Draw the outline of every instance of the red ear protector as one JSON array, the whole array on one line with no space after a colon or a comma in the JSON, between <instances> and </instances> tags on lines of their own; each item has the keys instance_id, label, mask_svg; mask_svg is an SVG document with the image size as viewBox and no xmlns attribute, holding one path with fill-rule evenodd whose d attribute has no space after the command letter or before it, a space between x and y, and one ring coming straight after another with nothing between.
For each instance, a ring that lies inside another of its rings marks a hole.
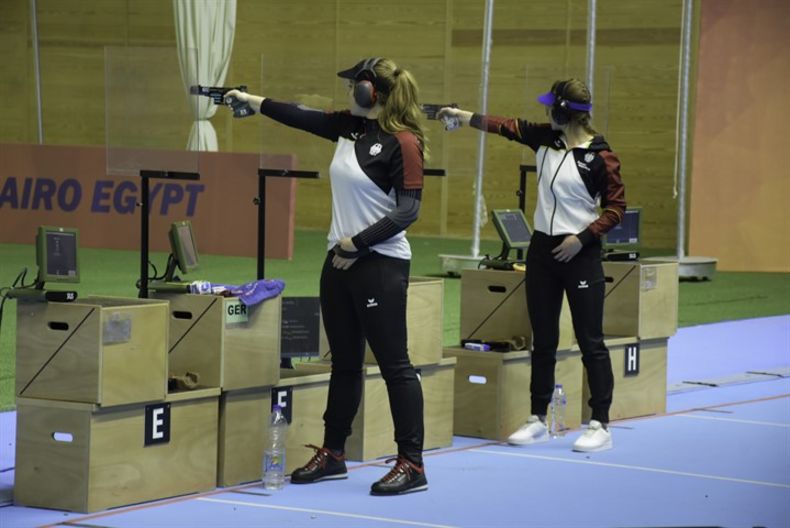
<instances>
[{"instance_id":1,"label":"red ear protector","mask_svg":"<svg viewBox=\"0 0 790 528\"><path fill-rule=\"evenodd\" d=\"M377 90L377 75L374 68L382 59L378 57L376 58L370 58L366 60L355 77L355 83L353 89L353 96L356 103L363 108L372 108L379 98L379 94Z\"/></svg>"},{"instance_id":2,"label":"red ear protector","mask_svg":"<svg viewBox=\"0 0 790 528\"><path fill-rule=\"evenodd\" d=\"M566 93L568 85L571 81L558 81L552 87L551 93L554 99L551 105L551 116L555 123L559 125L565 125L569 123L574 112L590 112L592 108L591 103L573 101L566 98Z\"/></svg>"}]
</instances>

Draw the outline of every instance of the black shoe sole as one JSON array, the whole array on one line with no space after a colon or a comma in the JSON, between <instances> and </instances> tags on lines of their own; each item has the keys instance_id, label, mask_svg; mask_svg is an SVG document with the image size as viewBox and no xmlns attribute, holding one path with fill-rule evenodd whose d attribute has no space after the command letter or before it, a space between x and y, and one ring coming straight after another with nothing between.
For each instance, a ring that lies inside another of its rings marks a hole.
<instances>
[{"instance_id":1,"label":"black shoe sole","mask_svg":"<svg viewBox=\"0 0 790 528\"><path fill-rule=\"evenodd\" d=\"M341 474L328 475L312 480L298 480L294 481L292 478L291 483L296 485L317 483L322 481L348 479L348 473L343 473Z\"/></svg>"},{"instance_id":2,"label":"black shoe sole","mask_svg":"<svg viewBox=\"0 0 790 528\"><path fill-rule=\"evenodd\" d=\"M387 492L375 491L371 490L370 494L376 496L391 496L402 495L415 492L428 491L428 483L404 490L391 492Z\"/></svg>"}]
</instances>

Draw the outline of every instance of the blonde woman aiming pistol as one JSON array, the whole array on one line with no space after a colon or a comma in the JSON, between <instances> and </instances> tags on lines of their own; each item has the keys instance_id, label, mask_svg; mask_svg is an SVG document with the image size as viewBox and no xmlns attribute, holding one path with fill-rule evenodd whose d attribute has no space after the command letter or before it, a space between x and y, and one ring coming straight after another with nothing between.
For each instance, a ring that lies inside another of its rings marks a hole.
<instances>
[{"instance_id":1,"label":"blonde woman aiming pistol","mask_svg":"<svg viewBox=\"0 0 790 528\"><path fill-rule=\"evenodd\" d=\"M406 308L411 252L404 230L418 218L423 184L423 156L425 140L415 79L388 58L369 58L338 74L348 85L350 111L324 112L235 91L226 94L244 101L271 119L338 143L329 169L332 195L332 219L320 284L320 300L324 325L332 355L332 366L328 398L324 415L325 431L322 447L315 447L315 456L291 474L291 483L302 484L348 477L343 450L361 399L363 358L367 339L386 383L398 450L395 467L370 488L373 495L392 495L428 489L422 459L424 430L422 388L407 352Z\"/></svg>"}]
</instances>

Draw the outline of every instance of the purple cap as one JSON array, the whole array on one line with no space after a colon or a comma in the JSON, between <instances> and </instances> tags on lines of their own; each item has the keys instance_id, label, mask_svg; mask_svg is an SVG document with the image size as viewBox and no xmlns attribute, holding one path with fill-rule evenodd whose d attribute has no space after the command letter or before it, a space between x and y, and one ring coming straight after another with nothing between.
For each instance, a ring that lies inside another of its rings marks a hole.
<instances>
[{"instance_id":1,"label":"purple cap","mask_svg":"<svg viewBox=\"0 0 790 528\"><path fill-rule=\"evenodd\" d=\"M592 103L581 102L577 102L566 99L565 101L568 109L583 112L589 112L592 108ZM555 103L556 97L552 91L550 91L541 95L537 99L537 101L544 105L549 106L553 105Z\"/></svg>"},{"instance_id":2,"label":"purple cap","mask_svg":"<svg viewBox=\"0 0 790 528\"><path fill-rule=\"evenodd\" d=\"M555 96L553 92L550 91L541 95L537 98L537 101L544 105L548 106L553 105L555 100Z\"/></svg>"}]
</instances>

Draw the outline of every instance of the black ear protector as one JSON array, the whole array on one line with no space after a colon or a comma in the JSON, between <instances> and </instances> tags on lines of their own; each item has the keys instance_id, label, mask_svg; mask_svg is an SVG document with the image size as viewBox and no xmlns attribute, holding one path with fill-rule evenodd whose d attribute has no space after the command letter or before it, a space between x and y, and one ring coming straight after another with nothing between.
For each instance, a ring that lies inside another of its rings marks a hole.
<instances>
[{"instance_id":1,"label":"black ear protector","mask_svg":"<svg viewBox=\"0 0 790 528\"><path fill-rule=\"evenodd\" d=\"M367 59L355 76L353 91L353 96L356 103L363 108L372 108L379 98L379 94L377 90L377 75L374 68L382 59L378 57Z\"/></svg>"},{"instance_id":2,"label":"black ear protector","mask_svg":"<svg viewBox=\"0 0 790 528\"><path fill-rule=\"evenodd\" d=\"M571 113L565 95L568 83L567 81L559 81L552 87L552 91L554 94L554 102L552 106L551 113L552 118L557 125L565 126L571 121Z\"/></svg>"},{"instance_id":3,"label":"black ear protector","mask_svg":"<svg viewBox=\"0 0 790 528\"><path fill-rule=\"evenodd\" d=\"M569 85L574 79L566 81L558 81L553 84L551 91L553 98L553 102L551 108L551 114L552 118L557 125L564 126L570 122L574 112L578 113L585 112L590 112L592 108L592 102L579 102L568 99L566 93Z\"/></svg>"}]
</instances>

